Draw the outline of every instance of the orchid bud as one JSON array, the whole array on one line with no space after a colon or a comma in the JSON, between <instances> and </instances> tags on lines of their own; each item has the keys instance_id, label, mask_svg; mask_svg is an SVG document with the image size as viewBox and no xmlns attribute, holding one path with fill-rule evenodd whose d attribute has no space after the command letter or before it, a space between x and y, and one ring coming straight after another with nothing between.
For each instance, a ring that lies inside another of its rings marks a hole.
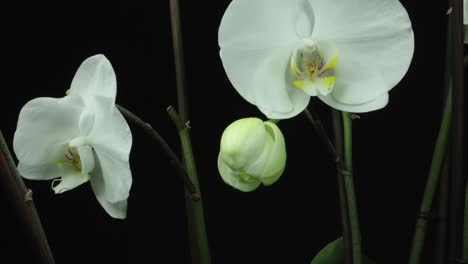
<instances>
[{"instance_id":1,"label":"orchid bud","mask_svg":"<svg viewBox=\"0 0 468 264\"><path fill-rule=\"evenodd\" d=\"M241 191L247 192L255 190L261 184L270 185L277 181L284 171L286 160L286 151L284 137L277 125L268 121L263 122L260 118L244 118L234 122L224 130L221 140L220 152L218 158L218 170L224 182Z\"/></svg>"}]
</instances>

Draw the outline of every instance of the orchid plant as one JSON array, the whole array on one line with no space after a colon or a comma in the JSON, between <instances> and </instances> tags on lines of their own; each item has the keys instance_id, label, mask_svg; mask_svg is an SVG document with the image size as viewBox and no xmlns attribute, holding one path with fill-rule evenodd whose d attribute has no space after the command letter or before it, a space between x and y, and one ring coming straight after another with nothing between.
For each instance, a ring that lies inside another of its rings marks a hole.
<instances>
[{"instance_id":1,"label":"orchid plant","mask_svg":"<svg viewBox=\"0 0 468 264\"><path fill-rule=\"evenodd\" d=\"M415 47L412 25L409 15L399 0L231 0L221 20L218 32L219 55L227 77L235 90L249 103L255 105L268 121L253 116L236 120L226 127L219 140L219 152L216 165L222 181L236 191L251 192L277 182L285 171L287 158L286 140L278 124L304 113L315 128L316 136L322 140L337 168L337 181L339 191L342 235L327 245L311 259L311 264L338 263L373 263L363 252L354 183L352 151L352 123L356 113L365 113L385 108L389 102L390 92L403 79L411 64ZM17 158L18 188L23 190L21 177L31 180L49 180L54 194L62 194L89 182L99 204L112 218L123 219L127 217L127 205L132 183L132 175L129 156L132 148L132 133L126 120L131 119L159 143L177 169L186 187L186 213L192 263L211 264L211 258L205 225L202 200L189 131L183 86L183 68L178 0L171 0L171 10L180 114L171 106L167 110L179 133L182 149L183 163L157 132L148 124L121 106L116 105L117 81L112 65L104 55L95 55L84 60L78 69L65 96L60 98L40 97L27 102L20 111L12 146ZM448 82L445 106L421 208L421 214L416 225L409 264L420 264L427 223L448 143L452 109L452 82ZM334 143L321 123L317 114L307 108L313 96L328 106L333 115ZM468 261L468 213L465 217L464 261ZM465 43L468 43L468 3L464 0ZM0 132L0 162L9 155ZM40 221L33 220L32 225L40 226ZM447 73L450 78L456 79L456 74ZM47 240L43 237L38 240L47 245ZM25 200L32 199L25 194Z\"/></svg>"}]
</instances>

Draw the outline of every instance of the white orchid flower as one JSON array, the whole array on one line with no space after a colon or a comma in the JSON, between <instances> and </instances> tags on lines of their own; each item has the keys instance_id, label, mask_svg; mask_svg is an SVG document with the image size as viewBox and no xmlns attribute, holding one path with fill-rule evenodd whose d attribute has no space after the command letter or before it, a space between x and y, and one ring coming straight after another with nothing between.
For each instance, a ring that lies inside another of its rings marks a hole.
<instances>
[{"instance_id":1,"label":"white orchid flower","mask_svg":"<svg viewBox=\"0 0 468 264\"><path fill-rule=\"evenodd\" d=\"M89 181L98 201L111 217L118 218L126 218L127 200L132 182L132 178L129 163L129 155L132 143L132 136L128 124L115 106L116 88L116 77L110 62L102 55L97 55L87 59L82 63L73 79L69 95L62 98L37 98L27 103L21 110L14 138L13 147L19 161L18 169L22 177L33 180L46 180L55 179L52 183L52 187L56 194L65 192Z\"/></svg>"},{"instance_id":2,"label":"white orchid flower","mask_svg":"<svg viewBox=\"0 0 468 264\"><path fill-rule=\"evenodd\" d=\"M281 119L293 117L305 109L311 96L316 96L331 107L348 112L369 112L384 107L388 101L388 93L402 78L407 71L414 51L414 41L412 28L407 12L398 0L233 0L228 7L221 21L218 37L222 62L228 77L236 90L249 102L257 106L268 118Z\"/></svg>"},{"instance_id":3,"label":"white orchid flower","mask_svg":"<svg viewBox=\"0 0 468 264\"><path fill-rule=\"evenodd\" d=\"M283 173L286 162L286 150L284 138L279 128L274 123L267 121L264 122L257 118L245 118L236 121L229 125L223 133L221 140L220 152L218 158L218 170L224 182L239 190L246 192L253 191L261 184L270 185L277 181Z\"/></svg>"}]
</instances>

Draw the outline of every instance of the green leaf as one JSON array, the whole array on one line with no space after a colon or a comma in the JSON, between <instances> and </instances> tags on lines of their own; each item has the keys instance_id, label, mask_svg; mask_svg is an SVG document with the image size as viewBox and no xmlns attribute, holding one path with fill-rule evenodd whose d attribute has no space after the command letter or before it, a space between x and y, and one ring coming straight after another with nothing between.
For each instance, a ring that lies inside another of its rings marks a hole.
<instances>
[{"instance_id":1,"label":"green leaf","mask_svg":"<svg viewBox=\"0 0 468 264\"><path fill-rule=\"evenodd\" d=\"M312 260L311 264L345 264L345 255L343 238L340 237L323 248ZM364 264L375 264L375 262L364 255Z\"/></svg>"}]
</instances>

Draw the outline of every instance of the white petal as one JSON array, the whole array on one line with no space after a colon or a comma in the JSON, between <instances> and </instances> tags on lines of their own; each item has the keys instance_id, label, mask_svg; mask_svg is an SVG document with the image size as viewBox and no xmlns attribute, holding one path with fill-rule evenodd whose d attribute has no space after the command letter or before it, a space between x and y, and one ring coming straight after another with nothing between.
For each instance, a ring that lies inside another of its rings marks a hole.
<instances>
[{"instance_id":1,"label":"white petal","mask_svg":"<svg viewBox=\"0 0 468 264\"><path fill-rule=\"evenodd\" d=\"M69 140L77 136L79 132L79 120L83 107L83 101L79 98L72 98L68 96L60 99L52 98L37 98L27 103L21 110L18 120L17 128L14 136L13 147L19 161L28 165L39 165L52 162L65 148Z\"/></svg>"},{"instance_id":2,"label":"white petal","mask_svg":"<svg viewBox=\"0 0 468 264\"><path fill-rule=\"evenodd\" d=\"M286 150L284 137L281 131L276 124L269 122L264 122L266 128L270 137L272 138L274 143L270 151L270 154L264 168L263 174L261 180L264 185L270 185L277 181L282 174L284 170L286 163Z\"/></svg>"},{"instance_id":3,"label":"white petal","mask_svg":"<svg viewBox=\"0 0 468 264\"><path fill-rule=\"evenodd\" d=\"M81 163L82 169L81 167L81 172L84 176L84 174L89 174L94 168L95 164L93 152L92 148L89 146L81 146L77 148L78 153L80 157Z\"/></svg>"},{"instance_id":4,"label":"white petal","mask_svg":"<svg viewBox=\"0 0 468 264\"><path fill-rule=\"evenodd\" d=\"M94 122L89 134L87 136L90 142L89 144L114 155L119 159L124 161L128 161L131 147L132 145L132 136L131 131L126 121L122 115L114 105L111 99L103 97L96 97L92 106L94 108L93 112L94 116Z\"/></svg>"},{"instance_id":5,"label":"white petal","mask_svg":"<svg viewBox=\"0 0 468 264\"><path fill-rule=\"evenodd\" d=\"M339 47L340 53L339 59L337 65L334 70L336 78L335 84L332 93L333 97L338 101L345 104L362 104L373 100L383 94L387 92L387 86L381 72L374 68L375 66L369 63L368 54L360 53L355 53L355 50L347 46Z\"/></svg>"},{"instance_id":6,"label":"white petal","mask_svg":"<svg viewBox=\"0 0 468 264\"><path fill-rule=\"evenodd\" d=\"M248 180L245 180L240 177L239 172L232 169L225 162L221 157L221 156L222 155L218 156L218 170L221 176L221 177L225 183L241 191L245 192L249 192L255 190L261 184L260 180L257 179L252 177Z\"/></svg>"},{"instance_id":7,"label":"white petal","mask_svg":"<svg viewBox=\"0 0 468 264\"><path fill-rule=\"evenodd\" d=\"M61 178L61 179L54 180L52 184L52 189L54 190L55 194L59 194L67 191L79 186L80 185L88 181L90 178L88 174L83 174L78 170L72 168L68 169L63 166L61 167L64 168L64 173ZM59 184L55 185L55 181L59 182Z\"/></svg>"},{"instance_id":8,"label":"white petal","mask_svg":"<svg viewBox=\"0 0 468 264\"><path fill-rule=\"evenodd\" d=\"M18 166L18 170L21 176L27 179L34 180L48 180L60 177L62 176L64 171L56 164L51 162L39 165L27 165L21 162L19 162Z\"/></svg>"},{"instance_id":9,"label":"white petal","mask_svg":"<svg viewBox=\"0 0 468 264\"><path fill-rule=\"evenodd\" d=\"M88 135L90 134L93 127L94 127L95 121L94 107L87 105L87 106L83 111L80 117L79 124L80 135Z\"/></svg>"},{"instance_id":10,"label":"white petal","mask_svg":"<svg viewBox=\"0 0 468 264\"><path fill-rule=\"evenodd\" d=\"M218 41L221 48L235 47L239 47L243 49L250 49L267 48L284 46L301 38L310 36L313 26L313 13L309 3L305 0L234 0L229 5L222 19L218 34Z\"/></svg>"},{"instance_id":11,"label":"white petal","mask_svg":"<svg viewBox=\"0 0 468 264\"><path fill-rule=\"evenodd\" d=\"M106 201L113 203L128 198L132 182L132 177L128 160L122 160L117 156L105 149L101 149L99 146L94 148L97 159L95 163L95 167L91 175L92 182L95 180L102 184L102 192L101 194Z\"/></svg>"},{"instance_id":12,"label":"white petal","mask_svg":"<svg viewBox=\"0 0 468 264\"><path fill-rule=\"evenodd\" d=\"M116 76L111 64L104 55L100 54L87 58L80 66L75 75L71 84L70 93L71 96L79 95L84 98L88 98L96 96L102 96L107 97L114 101L116 96Z\"/></svg>"},{"instance_id":13,"label":"white petal","mask_svg":"<svg viewBox=\"0 0 468 264\"><path fill-rule=\"evenodd\" d=\"M258 107L267 117L280 119L289 118L298 114L306 107L309 100L309 96L299 89L293 86L290 74L288 74L290 69L289 63L294 47L292 46L287 48L260 50L223 49L220 54L227 74L234 87L244 99Z\"/></svg>"},{"instance_id":14,"label":"white petal","mask_svg":"<svg viewBox=\"0 0 468 264\"><path fill-rule=\"evenodd\" d=\"M125 219L127 215L127 209L128 203L127 199L113 203L106 201L102 196L98 195L96 195L96 197L98 201L104 209L111 217L119 219Z\"/></svg>"},{"instance_id":15,"label":"white petal","mask_svg":"<svg viewBox=\"0 0 468 264\"><path fill-rule=\"evenodd\" d=\"M353 105L344 104L336 100L332 95L324 96L318 96L323 102L332 107L339 110L352 113L359 113L368 112L380 109L386 106L389 100L388 93L385 93L380 96L372 101L361 104L357 104Z\"/></svg>"},{"instance_id":16,"label":"white petal","mask_svg":"<svg viewBox=\"0 0 468 264\"><path fill-rule=\"evenodd\" d=\"M340 59L338 64L347 63L345 52L352 52L353 57L362 57L361 64L374 69L379 72L385 83L385 89L390 90L398 83L407 71L413 55L414 47L414 39L410 19L405 9L398 0L357 0L353 1L345 0L330 1L326 0L309 0L314 10L316 24L311 39L334 41L340 53Z\"/></svg>"},{"instance_id":17,"label":"white petal","mask_svg":"<svg viewBox=\"0 0 468 264\"><path fill-rule=\"evenodd\" d=\"M94 104L88 106L93 107L94 120L94 124L87 138L89 143L94 149L97 159L95 162L95 169L92 173L93 179L96 174L102 177L103 185L103 195L107 201L112 203L127 199L132 182L132 178L129 165L129 156L132 143L132 135L127 123L121 114L113 104L112 99L100 96L96 96L93 100ZM96 163L99 163L99 169L96 169Z\"/></svg>"},{"instance_id":18,"label":"white petal","mask_svg":"<svg viewBox=\"0 0 468 264\"><path fill-rule=\"evenodd\" d=\"M101 167L98 161L96 164L90 180L91 185L97 199L101 205L106 211L110 215L115 218L125 218L127 213L127 199L129 194L128 191L130 190L124 191L122 194L121 190L115 189L116 192L120 192L117 196L124 197L120 200L110 201L108 198L112 196L109 192L109 184L108 179L104 178L103 174L104 172Z\"/></svg>"}]
</instances>

